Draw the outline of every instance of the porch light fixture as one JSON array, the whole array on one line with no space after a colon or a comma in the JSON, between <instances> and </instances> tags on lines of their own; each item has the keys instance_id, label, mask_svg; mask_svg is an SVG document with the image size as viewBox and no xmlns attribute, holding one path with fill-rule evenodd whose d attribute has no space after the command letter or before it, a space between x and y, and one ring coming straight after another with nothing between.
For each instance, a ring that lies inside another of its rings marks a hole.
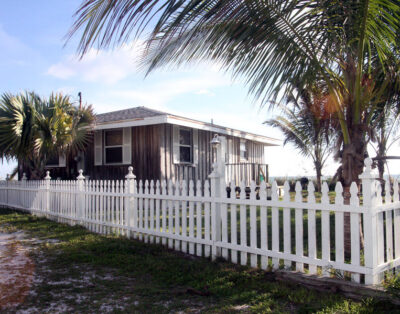
<instances>
[{"instance_id":1,"label":"porch light fixture","mask_svg":"<svg viewBox=\"0 0 400 314\"><path fill-rule=\"evenodd\" d=\"M218 134L215 134L213 138L210 143L211 143L212 147L216 149L220 144L221 142L219 139L219 138Z\"/></svg>"}]
</instances>

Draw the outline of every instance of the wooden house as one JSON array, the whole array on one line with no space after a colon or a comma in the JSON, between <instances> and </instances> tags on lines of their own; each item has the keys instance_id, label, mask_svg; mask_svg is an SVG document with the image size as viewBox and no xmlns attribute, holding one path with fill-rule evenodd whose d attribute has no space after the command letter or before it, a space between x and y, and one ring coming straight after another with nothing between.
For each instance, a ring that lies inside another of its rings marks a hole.
<instances>
[{"instance_id":1,"label":"wooden house","mask_svg":"<svg viewBox=\"0 0 400 314\"><path fill-rule=\"evenodd\" d=\"M268 167L265 163L264 146L275 146L279 144L278 140L268 137L199 121L143 107L136 107L97 115L92 143L85 152L68 159L61 157L48 166L53 178L71 179L76 177L79 169L83 169L85 176L91 179L123 179L127 173L128 166L132 165L137 179L153 179L180 180L184 179L205 180L211 171L214 155L210 142L215 133L227 138L226 166L227 172L227 181L268 179Z\"/></svg>"}]
</instances>

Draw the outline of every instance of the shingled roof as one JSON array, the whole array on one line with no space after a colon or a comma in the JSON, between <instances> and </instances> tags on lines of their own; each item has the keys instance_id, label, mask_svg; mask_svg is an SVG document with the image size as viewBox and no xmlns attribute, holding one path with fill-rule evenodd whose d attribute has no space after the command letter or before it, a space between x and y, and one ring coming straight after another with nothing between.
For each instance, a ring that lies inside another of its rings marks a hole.
<instances>
[{"instance_id":1,"label":"shingled roof","mask_svg":"<svg viewBox=\"0 0 400 314\"><path fill-rule=\"evenodd\" d=\"M96 115L96 119L98 123L105 123L110 122L127 120L140 119L164 115L167 115L167 113L151 109L144 107L136 107L132 108L105 113Z\"/></svg>"},{"instance_id":2,"label":"shingled roof","mask_svg":"<svg viewBox=\"0 0 400 314\"><path fill-rule=\"evenodd\" d=\"M148 125L166 123L215 132L222 134L225 134L248 139L260 142L270 145L277 145L276 143L280 141L273 138L229 128L222 126L183 117L159 111L144 107L134 107L129 109L114 111L96 115L96 121L95 130L110 129L120 127L129 127L143 125Z\"/></svg>"}]
</instances>

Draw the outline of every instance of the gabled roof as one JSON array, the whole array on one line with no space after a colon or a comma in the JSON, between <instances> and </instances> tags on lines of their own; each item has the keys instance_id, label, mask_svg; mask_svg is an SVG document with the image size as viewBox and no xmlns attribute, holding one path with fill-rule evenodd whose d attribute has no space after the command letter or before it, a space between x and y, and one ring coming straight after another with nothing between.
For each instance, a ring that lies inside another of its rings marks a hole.
<instances>
[{"instance_id":1,"label":"gabled roof","mask_svg":"<svg viewBox=\"0 0 400 314\"><path fill-rule=\"evenodd\" d=\"M115 111L96 115L96 124L94 128L96 130L138 126L160 124L168 123L197 129L206 130L217 133L234 136L259 142L269 146L277 146L281 144L281 141L277 139L265 136L230 128L209 123L196 120L175 115L159 111L144 107L136 107L127 109Z\"/></svg>"}]
</instances>

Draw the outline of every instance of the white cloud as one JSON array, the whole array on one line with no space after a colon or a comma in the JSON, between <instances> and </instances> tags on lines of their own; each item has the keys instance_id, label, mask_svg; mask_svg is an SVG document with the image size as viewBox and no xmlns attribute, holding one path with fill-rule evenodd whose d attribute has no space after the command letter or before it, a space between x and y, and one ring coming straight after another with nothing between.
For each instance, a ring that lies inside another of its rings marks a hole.
<instances>
[{"instance_id":1,"label":"white cloud","mask_svg":"<svg viewBox=\"0 0 400 314\"><path fill-rule=\"evenodd\" d=\"M229 85L229 81L223 77L214 73L210 74L203 73L199 74L187 76L183 78L177 78L163 81L141 89L139 90L113 90L108 93L115 99L119 99L129 103L131 107L134 104L138 104L155 108L165 110L165 105L174 98L186 94L198 94L197 91L207 91L206 94L212 94L212 92L208 89Z\"/></svg>"},{"instance_id":2,"label":"white cloud","mask_svg":"<svg viewBox=\"0 0 400 314\"><path fill-rule=\"evenodd\" d=\"M71 79L77 79L87 82L104 83L110 85L114 84L129 76L138 72L137 60L139 59L142 47L142 42L138 41L138 42L123 45L119 48L111 51L99 50L93 48L89 50L81 60L76 55L70 55L64 58L64 60L49 67L46 74L64 80Z\"/></svg>"}]
</instances>

